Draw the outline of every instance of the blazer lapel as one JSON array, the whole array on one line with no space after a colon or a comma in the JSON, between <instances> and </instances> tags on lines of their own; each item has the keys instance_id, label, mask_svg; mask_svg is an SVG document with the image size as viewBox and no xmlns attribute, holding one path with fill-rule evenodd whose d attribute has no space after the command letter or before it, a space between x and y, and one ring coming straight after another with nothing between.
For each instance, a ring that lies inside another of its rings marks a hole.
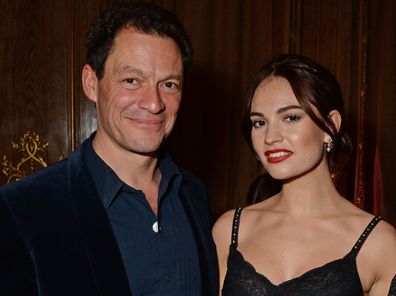
<instances>
[{"instance_id":1,"label":"blazer lapel","mask_svg":"<svg viewBox=\"0 0 396 296\"><path fill-rule=\"evenodd\" d=\"M215 248L211 235L211 231L209 223L204 221L198 210L200 208L198 204L194 204L194 200L203 200L200 198L191 198L196 193L182 186L181 191L180 189L182 203L186 212L186 215L189 220L194 236L196 241L200 265L200 269L202 288L201 294L207 296L213 296L217 295L217 262Z\"/></svg>"},{"instance_id":2,"label":"blazer lapel","mask_svg":"<svg viewBox=\"0 0 396 296\"><path fill-rule=\"evenodd\" d=\"M129 284L118 246L109 220L106 212L97 194L94 183L85 166L81 148L70 156L68 166L69 187L72 199L74 199L77 218L80 224L87 254L90 260L92 271L96 280L97 287L101 295L132 296Z\"/></svg>"}]
</instances>

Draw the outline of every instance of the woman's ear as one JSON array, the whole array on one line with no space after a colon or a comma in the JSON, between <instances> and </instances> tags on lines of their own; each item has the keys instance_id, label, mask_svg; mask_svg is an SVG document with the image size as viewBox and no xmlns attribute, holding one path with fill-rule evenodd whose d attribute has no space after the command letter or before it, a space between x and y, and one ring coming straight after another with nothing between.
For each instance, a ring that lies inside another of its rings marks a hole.
<instances>
[{"instance_id":1,"label":"woman's ear","mask_svg":"<svg viewBox=\"0 0 396 296\"><path fill-rule=\"evenodd\" d=\"M341 115L338 110L333 110L329 112L328 117L332 122L333 125L335 129L335 133L337 133L340 129L342 120ZM325 132L324 141L327 145L331 143L332 143L332 139L330 135L326 133ZM331 148L330 149L331 151Z\"/></svg>"},{"instance_id":2,"label":"woman's ear","mask_svg":"<svg viewBox=\"0 0 396 296\"><path fill-rule=\"evenodd\" d=\"M83 66L82 73L82 82L83 90L87 98L92 101L96 103L97 101L98 80L95 72L91 67L91 66L87 64Z\"/></svg>"},{"instance_id":3,"label":"woman's ear","mask_svg":"<svg viewBox=\"0 0 396 296\"><path fill-rule=\"evenodd\" d=\"M332 122L334 126L335 127L337 132L340 130L342 119L341 115L338 110L333 110L329 112L328 116Z\"/></svg>"}]
</instances>

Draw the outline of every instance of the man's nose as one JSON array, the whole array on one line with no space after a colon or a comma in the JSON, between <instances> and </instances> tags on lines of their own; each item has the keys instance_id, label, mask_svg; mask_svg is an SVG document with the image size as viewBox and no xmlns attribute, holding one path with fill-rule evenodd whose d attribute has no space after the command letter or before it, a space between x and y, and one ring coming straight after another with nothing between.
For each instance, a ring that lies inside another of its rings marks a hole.
<instances>
[{"instance_id":1,"label":"man's nose","mask_svg":"<svg viewBox=\"0 0 396 296\"><path fill-rule=\"evenodd\" d=\"M161 95L157 87L153 86L149 86L143 94L139 101L139 107L148 111L151 113L156 114L161 112L165 109L165 105L161 97Z\"/></svg>"}]
</instances>

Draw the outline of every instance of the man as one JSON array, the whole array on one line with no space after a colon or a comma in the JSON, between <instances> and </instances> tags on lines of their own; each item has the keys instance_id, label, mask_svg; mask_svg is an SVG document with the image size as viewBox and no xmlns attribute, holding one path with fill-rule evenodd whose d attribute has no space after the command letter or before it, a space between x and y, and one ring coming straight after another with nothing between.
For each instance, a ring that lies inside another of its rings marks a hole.
<instances>
[{"instance_id":1,"label":"man","mask_svg":"<svg viewBox=\"0 0 396 296\"><path fill-rule=\"evenodd\" d=\"M87 97L96 104L98 126L96 132L88 139L66 160L15 183L0 188L0 295L216 295L217 277L216 257L210 231L209 201L205 187L199 180L173 163L169 155L161 151L161 144L172 130L179 107L184 73L191 62L192 50L184 29L174 15L152 4L116 4L102 15L89 29L86 39L88 65L84 66L82 73L83 88Z\"/></svg>"}]
</instances>

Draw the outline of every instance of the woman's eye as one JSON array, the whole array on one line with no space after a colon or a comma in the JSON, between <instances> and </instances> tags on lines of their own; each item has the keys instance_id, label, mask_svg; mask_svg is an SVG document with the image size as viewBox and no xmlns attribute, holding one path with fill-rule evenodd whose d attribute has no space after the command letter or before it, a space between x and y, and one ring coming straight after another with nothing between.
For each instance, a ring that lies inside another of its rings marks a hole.
<instances>
[{"instance_id":1,"label":"woman's eye","mask_svg":"<svg viewBox=\"0 0 396 296\"><path fill-rule=\"evenodd\" d=\"M253 120L252 122L252 126L255 128L259 128L265 125L266 124L264 120Z\"/></svg>"},{"instance_id":2,"label":"woman's eye","mask_svg":"<svg viewBox=\"0 0 396 296\"><path fill-rule=\"evenodd\" d=\"M302 116L294 115L288 115L285 119L285 121L290 122L294 122L298 121L301 117Z\"/></svg>"}]
</instances>

